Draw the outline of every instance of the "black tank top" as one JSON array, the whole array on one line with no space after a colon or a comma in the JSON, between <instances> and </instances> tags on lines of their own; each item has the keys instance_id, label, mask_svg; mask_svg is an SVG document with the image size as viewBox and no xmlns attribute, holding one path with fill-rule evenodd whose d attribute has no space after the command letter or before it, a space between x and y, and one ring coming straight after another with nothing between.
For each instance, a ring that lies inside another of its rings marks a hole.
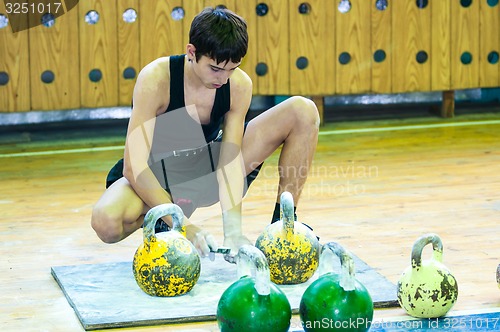
<instances>
[{"instance_id":1,"label":"black tank top","mask_svg":"<svg viewBox=\"0 0 500 332\"><path fill-rule=\"evenodd\" d=\"M210 117L210 122L202 127L206 141L209 142L216 137L223 121L224 115L230 110L230 86L229 81L216 91L216 95ZM185 105L184 90L184 63L185 55L175 55L170 57L170 102L166 112L168 112L187 106Z\"/></svg>"}]
</instances>

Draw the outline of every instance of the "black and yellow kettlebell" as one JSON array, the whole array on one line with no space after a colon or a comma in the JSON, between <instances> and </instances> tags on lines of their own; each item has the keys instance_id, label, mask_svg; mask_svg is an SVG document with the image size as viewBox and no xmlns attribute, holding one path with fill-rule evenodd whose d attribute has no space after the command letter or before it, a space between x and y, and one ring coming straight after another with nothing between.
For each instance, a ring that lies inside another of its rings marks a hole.
<instances>
[{"instance_id":1,"label":"black and yellow kettlebell","mask_svg":"<svg viewBox=\"0 0 500 332\"><path fill-rule=\"evenodd\" d=\"M496 274L496 279L498 287L500 288L500 263L497 267Z\"/></svg>"},{"instance_id":2,"label":"black and yellow kettlebell","mask_svg":"<svg viewBox=\"0 0 500 332\"><path fill-rule=\"evenodd\" d=\"M191 242L187 240L183 234L183 220L184 216L182 210L176 204L162 204L149 210L144 219L143 242L136 251L133 261L133 272L136 282L143 291L152 296L172 297L188 293L195 285L199 278L201 266L200 257L196 249ZM155 225L158 219L168 215L172 216L173 228L168 231L155 234Z\"/></svg>"},{"instance_id":3,"label":"black and yellow kettlebell","mask_svg":"<svg viewBox=\"0 0 500 332\"><path fill-rule=\"evenodd\" d=\"M217 321L221 332L285 332L289 330L291 315L291 306L286 296L277 286L270 282L270 271L265 256L259 249L250 245L243 245L239 250L236 259L239 279L229 286L224 292L219 300L217 310Z\"/></svg>"},{"instance_id":4,"label":"black and yellow kettlebell","mask_svg":"<svg viewBox=\"0 0 500 332\"><path fill-rule=\"evenodd\" d=\"M292 195L288 192L283 192L280 197L281 220L267 226L260 236L257 239L255 246L263 252L267 259L269 265L271 277L271 281L277 284L299 284L304 282L313 276L318 266L320 245L317 238L310 228L295 220L294 215L294 204Z\"/></svg>"},{"instance_id":5,"label":"black and yellow kettlebell","mask_svg":"<svg viewBox=\"0 0 500 332\"><path fill-rule=\"evenodd\" d=\"M372 299L368 291L362 283L356 279L354 262L350 253L339 244L334 242L330 242L323 245L320 258L319 275L318 279L311 283L302 295L299 310L300 318L305 332L328 331L349 331L364 332L369 330L373 317L374 308ZM335 254L341 261L341 270L340 274L334 272L332 258Z\"/></svg>"},{"instance_id":6,"label":"black and yellow kettlebell","mask_svg":"<svg viewBox=\"0 0 500 332\"><path fill-rule=\"evenodd\" d=\"M443 248L442 242L438 235L431 233L423 236L416 240L413 246L411 256L411 265L404 271L397 284L397 293L398 301L401 306L409 315L419 318L437 318L445 315L452 307L456 301L458 296L458 287L456 279L442 262ZM422 249L429 244L433 244L433 255L431 260L422 261Z\"/></svg>"}]
</instances>

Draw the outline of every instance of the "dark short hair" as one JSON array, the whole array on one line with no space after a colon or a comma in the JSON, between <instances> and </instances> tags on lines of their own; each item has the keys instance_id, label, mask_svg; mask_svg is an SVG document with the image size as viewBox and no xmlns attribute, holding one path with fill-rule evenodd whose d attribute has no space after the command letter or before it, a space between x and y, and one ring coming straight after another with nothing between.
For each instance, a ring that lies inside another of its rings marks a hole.
<instances>
[{"instance_id":1,"label":"dark short hair","mask_svg":"<svg viewBox=\"0 0 500 332\"><path fill-rule=\"evenodd\" d=\"M197 62L203 56L207 56L218 63L231 61L237 64L246 55L248 47L248 40L247 25L244 19L226 8L222 7L207 7L196 16L192 22L189 35L189 43L194 45L196 49L195 53Z\"/></svg>"}]
</instances>

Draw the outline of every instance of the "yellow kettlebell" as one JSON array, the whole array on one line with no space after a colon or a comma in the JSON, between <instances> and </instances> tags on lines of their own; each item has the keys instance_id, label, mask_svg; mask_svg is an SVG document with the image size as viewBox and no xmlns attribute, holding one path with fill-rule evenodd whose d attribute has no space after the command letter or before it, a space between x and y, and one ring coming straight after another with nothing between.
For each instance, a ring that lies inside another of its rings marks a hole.
<instances>
[{"instance_id":1,"label":"yellow kettlebell","mask_svg":"<svg viewBox=\"0 0 500 332\"><path fill-rule=\"evenodd\" d=\"M318 266L319 258L320 246L317 238L310 228L299 222L294 220L294 208L293 196L288 192L283 192L280 198L281 220L267 226L263 232L258 238L255 245L258 248L264 253L268 261L271 277L271 281L277 284L298 284L307 281L315 272Z\"/></svg>"},{"instance_id":2,"label":"yellow kettlebell","mask_svg":"<svg viewBox=\"0 0 500 332\"><path fill-rule=\"evenodd\" d=\"M136 282L143 291L152 296L172 297L184 294L190 291L196 284L200 275L201 263L199 254L193 244L185 238L183 228L183 220L184 216L182 210L176 204L162 204L149 210L144 219L143 238L144 240L135 253L133 261L133 272ZM173 228L168 231L155 234L155 225L158 219L168 215L172 216Z\"/></svg>"}]
</instances>

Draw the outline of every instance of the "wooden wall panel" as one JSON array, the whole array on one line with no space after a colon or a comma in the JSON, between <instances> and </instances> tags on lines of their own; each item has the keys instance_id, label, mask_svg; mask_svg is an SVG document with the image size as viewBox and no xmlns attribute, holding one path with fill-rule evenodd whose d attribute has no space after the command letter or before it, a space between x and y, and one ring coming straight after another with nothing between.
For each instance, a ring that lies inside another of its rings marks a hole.
<instances>
[{"instance_id":1,"label":"wooden wall panel","mask_svg":"<svg viewBox=\"0 0 500 332\"><path fill-rule=\"evenodd\" d=\"M438 1L431 1L430 3L432 14L432 24L431 68L431 90L438 91L449 90L451 85L451 29L451 7L450 9L451 0L442 0Z\"/></svg>"},{"instance_id":2,"label":"wooden wall panel","mask_svg":"<svg viewBox=\"0 0 500 332\"><path fill-rule=\"evenodd\" d=\"M340 12L338 7L346 4L350 1L342 0L340 3L336 2L336 27L335 31L336 39L336 56L335 61L337 61L335 74L336 82L336 94L342 94L361 93L371 91L371 54L370 50L371 38L370 25L371 13L370 6L366 5L366 1L358 0L351 0L351 9L344 13ZM343 64L341 63L346 57L350 57L347 63Z\"/></svg>"},{"instance_id":3,"label":"wooden wall panel","mask_svg":"<svg viewBox=\"0 0 500 332\"><path fill-rule=\"evenodd\" d=\"M236 0L204 0L204 7L215 7L219 5L222 5L226 7L230 10L234 12L236 11Z\"/></svg>"},{"instance_id":4,"label":"wooden wall panel","mask_svg":"<svg viewBox=\"0 0 500 332\"><path fill-rule=\"evenodd\" d=\"M257 15L257 39L258 43L257 50L257 59L258 65L263 65L267 66L267 73L257 76L257 93L261 95L289 95L289 34L288 1L284 0L274 0L261 3L268 7L268 11L266 15L261 16Z\"/></svg>"},{"instance_id":5,"label":"wooden wall panel","mask_svg":"<svg viewBox=\"0 0 500 332\"><path fill-rule=\"evenodd\" d=\"M111 2L103 0L88 0L79 3L80 50L80 73L81 95L81 107L99 107L116 106L118 103L118 66L117 17L116 2ZM95 10L99 15L99 20L94 24L89 24L86 20L86 15Z\"/></svg>"},{"instance_id":6,"label":"wooden wall panel","mask_svg":"<svg viewBox=\"0 0 500 332\"><path fill-rule=\"evenodd\" d=\"M247 27L249 38L249 46L247 54L244 58L240 67L244 71L248 74L251 79L253 83L253 93L257 94L258 77L255 71L257 63L257 53L259 41L257 37L257 17L255 13L257 2L257 0L248 0L244 1L236 1L236 10L237 14L243 17L247 23Z\"/></svg>"},{"instance_id":7,"label":"wooden wall panel","mask_svg":"<svg viewBox=\"0 0 500 332\"><path fill-rule=\"evenodd\" d=\"M489 63L500 51L500 4L490 6L487 0L471 1L469 7L463 7L460 0L428 1L426 8L418 8L424 1L373 0L369 2L360 0L275 0L266 2L254 0L171 0L167 1L149 0L81 0L76 8L56 19L54 27L40 26L13 34L9 28L0 29L0 71L9 74L9 84L0 85L0 112L61 109L130 105L136 76L145 65L158 57L184 53L192 18L207 6L224 5L242 16L248 22L249 50L241 66L253 80L255 95L321 95L367 93L389 93L448 90L500 86L500 61ZM100 19L96 26L85 23L85 14L92 9L99 11ZM138 17L135 23L123 22L122 15L127 8L137 9ZM103 77L94 83L88 78L92 69L99 69ZM42 73L48 70L54 73L54 82L44 83L41 79ZM374 53L379 50L385 51L385 61L379 62L374 61ZM176 8L184 9L184 17L176 20L171 12ZM263 17L256 14L256 7L263 4L269 11ZM297 59L301 57L307 58L307 66L304 70L297 67ZM307 14L299 14L298 6L309 4L312 10ZM341 64L339 58L344 51L351 56L347 64ZM350 12L344 13L339 12L339 4L351 4ZM417 62L417 53L424 51L428 59L422 63ZM133 69L136 73L128 78L123 77L125 69ZM268 66L265 74L257 75L259 65ZM380 2L386 2L389 6L382 11L375 6ZM462 63L467 52L471 55L471 63ZM6 9L0 0L0 13Z\"/></svg>"},{"instance_id":8,"label":"wooden wall panel","mask_svg":"<svg viewBox=\"0 0 500 332\"><path fill-rule=\"evenodd\" d=\"M398 92L431 91L431 64L433 57L431 53L431 10L429 5L423 8L419 8L416 1L392 1L393 9L393 16L392 20L393 26L393 42L395 49L393 54L392 83L392 92ZM426 61L422 63L417 62L417 53L422 62L427 57Z\"/></svg>"},{"instance_id":9,"label":"wooden wall panel","mask_svg":"<svg viewBox=\"0 0 500 332\"><path fill-rule=\"evenodd\" d=\"M371 91L377 93L390 93L392 90L392 78L391 67L393 55L397 48L392 42L392 9L393 11L392 1L384 1L378 0L371 4L371 64Z\"/></svg>"},{"instance_id":10,"label":"wooden wall panel","mask_svg":"<svg viewBox=\"0 0 500 332\"><path fill-rule=\"evenodd\" d=\"M185 16L182 22L183 26L183 40L182 44L183 48L182 54L186 52L186 46L189 42L189 33L191 24L195 16L202 11L205 6L205 0L184 0L183 3L183 7L185 11Z\"/></svg>"},{"instance_id":11,"label":"wooden wall panel","mask_svg":"<svg viewBox=\"0 0 500 332\"><path fill-rule=\"evenodd\" d=\"M180 54L185 52L183 24L186 18L177 20L172 17L172 10L177 7L183 8L183 4L182 0L157 1L158 0L140 0L140 13L145 19L140 20L140 33L141 67L160 57L175 54Z\"/></svg>"},{"instance_id":12,"label":"wooden wall panel","mask_svg":"<svg viewBox=\"0 0 500 332\"><path fill-rule=\"evenodd\" d=\"M496 87L500 86L500 61L498 61L498 55L500 52L500 6L498 3L494 6L489 6L486 0L480 2L480 15L479 19L480 27L479 62L479 85L482 87ZM491 52L496 52L496 63L493 62L495 55Z\"/></svg>"},{"instance_id":13,"label":"wooden wall panel","mask_svg":"<svg viewBox=\"0 0 500 332\"><path fill-rule=\"evenodd\" d=\"M119 105L131 105L133 91L137 76L141 69L140 54L140 36L139 21L141 20L141 14L139 11L139 0L117 0L117 12L118 64ZM125 21L123 15L129 9L134 9L137 15L135 21ZM142 19L148 19L147 17Z\"/></svg>"},{"instance_id":14,"label":"wooden wall panel","mask_svg":"<svg viewBox=\"0 0 500 332\"><path fill-rule=\"evenodd\" d=\"M309 8L305 5L303 0L290 0L289 12L290 56L289 62L290 74L290 94L311 95L320 95L333 94L335 90L334 60L335 38L331 36L334 28L334 21L331 19L334 15L334 9L335 5L330 0L311 0L307 2ZM299 8L304 11L308 9L308 13L300 13Z\"/></svg>"},{"instance_id":15,"label":"wooden wall panel","mask_svg":"<svg viewBox=\"0 0 500 332\"><path fill-rule=\"evenodd\" d=\"M460 0L453 0L451 3L452 21L451 28L452 39L451 48L451 89L463 89L479 87L479 42L480 38L479 19L479 1L472 1L470 6L466 8L462 6ZM465 52L469 52L472 57L470 64L463 64L460 58L465 57Z\"/></svg>"},{"instance_id":16,"label":"wooden wall panel","mask_svg":"<svg viewBox=\"0 0 500 332\"><path fill-rule=\"evenodd\" d=\"M79 38L78 31L78 11L74 9L69 12L56 18L53 25L49 27L42 25L37 26L28 30L29 37L31 110L39 110L70 109L80 107L79 59L80 55L78 43ZM36 20L35 16L30 16L30 20ZM53 74L53 81L49 80L51 73ZM42 81L42 74L47 83Z\"/></svg>"},{"instance_id":17,"label":"wooden wall panel","mask_svg":"<svg viewBox=\"0 0 500 332\"><path fill-rule=\"evenodd\" d=\"M8 25L0 30L0 75L5 76L1 79L6 83L0 83L0 112L7 112L28 111L30 108L30 80L28 31L21 31L13 34L11 27ZM7 16L5 11L4 2L0 2L0 14L4 15L4 20Z\"/></svg>"}]
</instances>

